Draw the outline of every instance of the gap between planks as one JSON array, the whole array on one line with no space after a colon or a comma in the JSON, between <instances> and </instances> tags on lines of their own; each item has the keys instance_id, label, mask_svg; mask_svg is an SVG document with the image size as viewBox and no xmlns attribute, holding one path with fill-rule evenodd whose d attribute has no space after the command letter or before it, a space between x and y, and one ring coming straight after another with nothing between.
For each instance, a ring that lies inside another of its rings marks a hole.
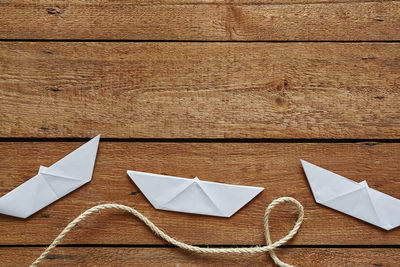
<instances>
[{"instance_id":1,"label":"gap between planks","mask_svg":"<svg viewBox=\"0 0 400 267\"><path fill-rule=\"evenodd\" d=\"M75 248L99 248L103 247L110 248L173 248L180 249L174 245L166 244L164 245L160 244L60 244L56 247ZM325 248L348 249L367 249L371 248L384 249L400 249L400 245L392 244L394 245L334 245L330 244L310 245L305 244L301 245L289 244L291 245L282 245L278 248ZM266 244L253 244L245 245L241 244L223 245L213 244L209 245L201 244L191 244L198 247L215 248L230 248L235 247L235 248L263 246ZM49 244L14 244L10 245L0 245L0 248L39 248L46 248Z\"/></svg>"},{"instance_id":2,"label":"gap between planks","mask_svg":"<svg viewBox=\"0 0 400 267\"><path fill-rule=\"evenodd\" d=\"M101 142L113 142L154 143L283 143L281 144L290 143L297 143L301 144L308 143L319 143L323 144L336 143L345 143L352 144L363 143L366 145L373 145L377 143L400 143L400 139L353 139L349 138L329 139L323 139L313 138L309 139L295 138L291 139L287 138L279 139L269 138L115 138L101 137ZM0 142L84 142L89 141L92 137L87 138L73 137L57 138L17 137L0 137Z\"/></svg>"},{"instance_id":3,"label":"gap between planks","mask_svg":"<svg viewBox=\"0 0 400 267\"><path fill-rule=\"evenodd\" d=\"M147 40L133 39L126 39L128 40L120 39L60 39L0 39L0 42L40 42L79 43L85 43L83 42L92 43L348 43L352 44L369 43L400 43L400 40L163 40L151 39Z\"/></svg>"},{"instance_id":4,"label":"gap between planks","mask_svg":"<svg viewBox=\"0 0 400 267\"><path fill-rule=\"evenodd\" d=\"M85 266L98 265L100 261L103 266L115 266L117 261L119 265L130 266L182 266L230 266L234 263L237 266L273 266L272 262L268 256L264 253L253 255L221 255L217 257L210 255L197 255L183 252L175 248L151 248L147 249L135 248L57 248L56 251L48 256L44 263L47 266L74 266L79 265ZM282 259L299 266L397 266L400 259L397 249L329 249L291 248L279 249L278 247L277 252ZM3 266L8 266L25 265L32 261L39 254L43 248L16 248L5 250L0 249L2 256Z\"/></svg>"}]
</instances>

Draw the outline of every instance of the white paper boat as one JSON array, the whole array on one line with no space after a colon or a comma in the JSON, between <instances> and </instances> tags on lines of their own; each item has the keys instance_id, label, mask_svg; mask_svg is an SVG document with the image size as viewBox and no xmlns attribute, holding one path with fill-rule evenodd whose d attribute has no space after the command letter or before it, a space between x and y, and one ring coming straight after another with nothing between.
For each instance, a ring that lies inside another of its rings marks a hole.
<instances>
[{"instance_id":1,"label":"white paper boat","mask_svg":"<svg viewBox=\"0 0 400 267\"><path fill-rule=\"evenodd\" d=\"M26 218L36 212L62 197L90 181L92 177L100 136L100 134L49 167L40 166L38 174L0 198L0 214L8 215L22 218Z\"/></svg>"},{"instance_id":2,"label":"white paper boat","mask_svg":"<svg viewBox=\"0 0 400 267\"><path fill-rule=\"evenodd\" d=\"M133 171L126 171L131 179L138 187L153 206L154 208L164 210L190 213L226 217L230 217L262 191L264 188L260 187L242 186L212 182L202 181L197 178L191 179Z\"/></svg>"},{"instance_id":3,"label":"white paper boat","mask_svg":"<svg viewBox=\"0 0 400 267\"><path fill-rule=\"evenodd\" d=\"M358 183L305 161L301 160L302 165L309 183L316 202L349 215L357 218L382 228L386 230L390 230L400 225L400 200L371 188L369 188L366 180Z\"/></svg>"}]
</instances>

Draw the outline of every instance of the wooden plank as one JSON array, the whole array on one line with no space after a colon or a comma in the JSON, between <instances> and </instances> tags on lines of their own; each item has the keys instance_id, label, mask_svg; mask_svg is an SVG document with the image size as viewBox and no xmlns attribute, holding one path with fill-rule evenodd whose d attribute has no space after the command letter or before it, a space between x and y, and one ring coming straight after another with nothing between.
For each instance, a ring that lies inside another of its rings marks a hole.
<instances>
[{"instance_id":1,"label":"wooden plank","mask_svg":"<svg viewBox=\"0 0 400 267\"><path fill-rule=\"evenodd\" d=\"M129 266L241 266L274 266L270 258L264 253L252 255L198 255L187 253L175 248L116 248L108 247L92 248L58 247L43 262L40 266L95 266L101 264L103 266L114 266L118 265ZM304 266L374 266L397 267L400 260L400 256L399 249L395 249L369 248L365 249L353 248L349 249L335 248L283 248L277 250L277 253L282 260L290 264L294 264L299 267ZM45 248L36 248L27 247L25 248L0 248L0 258L3 267L12 266L28 266Z\"/></svg>"},{"instance_id":2,"label":"wooden plank","mask_svg":"<svg viewBox=\"0 0 400 267\"><path fill-rule=\"evenodd\" d=\"M101 132L104 137L127 138L400 138L400 44L396 43L175 43L27 43L0 43L0 109L0 137L89 137Z\"/></svg>"},{"instance_id":3,"label":"wooden plank","mask_svg":"<svg viewBox=\"0 0 400 267\"><path fill-rule=\"evenodd\" d=\"M110 0L90 2L80 0L60 1L40 1L19 0L15 1L1 1L0 6L0 38L7 39L67 39L172 40L351 40L400 40L400 33L397 29L400 22L400 3L396 1L304 0L292 1L287 0L277 1L272 0L252 1L207 1L191 0L182 2L177 0L165 2L152 0L127 2Z\"/></svg>"},{"instance_id":4,"label":"wooden plank","mask_svg":"<svg viewBox=\"0 0 400 267\"><path fill-rule=\"evenodd\" d=\"M66 225L83 211L97 204L112 202L128 205L134 207L171 235L184 242L195 244L264 244L264 239L262 221L265 208L272 200L282 196L293 196L305 206L305 221L299 233L290 244L301 244L324 245L328 244L355 245L359 244L374 245L399 245L400 227L389 232L315 203L299 161L300 157L358 182L366 179L371 187L400 199L399 165L400 155L400 144L381 143L337 144L303 144L211 143L149 143L101 142L93 178L90 184L84 186L47 207L26 220L0 215L1 245L30 244L49 244ZM187 177L197 176L201 179L212 181L265 187L264 191L230 219L155 210L126 175L127 169ZM2 142L0 146L0 194L3 195L36 174L40 165L49 166L81 143L44 142L10 143ZM64 244L166 244L151 233L147 228L134 218L119 211L105 211L97 216L88 218L67 236ZM271 220L271 232L273 240L281 239L292 227L297 216L296 209L288 204L274 210Z\"/></svg>"}]
</instances>

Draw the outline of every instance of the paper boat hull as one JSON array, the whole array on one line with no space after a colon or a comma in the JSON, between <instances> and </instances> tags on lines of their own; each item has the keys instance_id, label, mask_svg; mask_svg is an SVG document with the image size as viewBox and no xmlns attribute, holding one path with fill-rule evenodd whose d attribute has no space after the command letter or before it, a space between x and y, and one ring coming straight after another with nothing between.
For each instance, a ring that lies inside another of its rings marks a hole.
<instances>
[{"instance_id":1,"label":"paper boat hull","mask_svg":"<svg viewBox=\"0 0 400 267\"><path fill-rule=\"evenodd\" d=\"M38 174L0 198L0 214L22 218L26 218L78 188L87 183L91 180L97 153L100 136L97 136L76 149L49 167L40 167Z\"/></svg>"},{"instance_id":2,"label":"paper boat hull","mask_svg":"<svg viewBox=\"0 0 400 267\"><path fill-rule=\"evenodd\" d=\"M230 217L261 192L264 188L258 187L233 185L229 184L218 183L199 180L198 178L192 179L141 172L133 171L127 171L129 176L138 187L153 206L155 209L198 214L225 217Z\"/></svg>"},{"instance_id":3,"label":"paper boat hull","mask_svg":"<svg viewBox=\"0 0 400 267\"><path fill-rule=\"evenodd\" d=\"M302 165L316 202L328 207L359 219L387 230L394 229L400 225L400 200L369 187L365 180L359 183L329 171L301 159Z\"/></svg>"}]
</instances>

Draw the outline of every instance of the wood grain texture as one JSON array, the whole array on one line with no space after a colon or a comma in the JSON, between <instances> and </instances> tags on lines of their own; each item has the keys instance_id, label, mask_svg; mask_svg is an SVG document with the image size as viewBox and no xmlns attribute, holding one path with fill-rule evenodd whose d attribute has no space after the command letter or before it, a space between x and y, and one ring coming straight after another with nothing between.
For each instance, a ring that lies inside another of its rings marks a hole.
<instances>
[{"instance_id":1,"label":"wood grain texture","mask_svg":"<svg viewBox=\"0 0 400 267\"><path fill-rule=\"evenodd\" d=\"M400 43L186 43L26 43L10 42L0 44L0 111L0 137L89 137L101 132L104 137L127 138L400 138Z\"/></svg>"},{"instance_id":2,"label":"wood grain texture","mask_svg":"<svg viewBox=\"0 0 400 267\"><path fill-rule=\"evenodd\" d=\"M299 200L305 207L305 219L302 228L290 244L303 245L355 245L359 244L374 245L399 245L400 228L386 231L315 203L299 161L300 157L358 182L366 179L371 187L398 198L400 190L399 176L400 144L363 143L355 144L263 144L166 143L101 142L92 181L25 220L0 215L1 245L49 244L68 223L85 210L97 204L111 202L124 204L134 207L171 235L182 241L193 244L259 245L264 243L262 222L265 208L272 200L282 196L291 196ZM127 169L187 177L196 177L211 181L266 187L263 192L230 219L155 210L126 175ZM3 195L36 174L40 165L48 166L81 144L79 143L45 142L10 143L2 142L0 148L0 194ZM66 237L64 244L165 244L136 219L119 211L105 211L97 216L88 218ZM288 204L273 211L271 221L271 232L273 241L279 239L291 229L297 216L296 209Z\"/></svg>"},{"instance_id":3,"label":"wood grain texture","mask_svg":"<svg viewBox=\"0 0 400 267\"><path fill-rule=\"evenodd\" d=\"M175 1L156 1L152 0L140 1L85 1L79 0L61 1L45 0L41 1L17 0L17 1L0 1L0 38L7 39L76 39L133 40L352 40L400 40L400 34L398 30L400 6L399 1L371 1L315 0L291 1L287 0L241 1Z\"/></svg>"},{"instance_id":4,"label":"wood grain texture","mask_svg":"<svg viewBox=\"0 0 400 267\"><path fill-rule=\"evenodd\" d=\"M191 266L273 266L272 262L266 254L247 255L220 255L216 256L206 255L198 255L187 253L175 248L95 248L58 247L54 251L40 266L97 266L100 264L103 266ZM283 248L277 250L277 253L282 260L300 267L305 266L309 267L330 266L369 266L374 267L378 266L393 267L397 267L400 260L400 256L399 249L346 249L324 248ZM32 262L42 251L45 248L0 248L0 258L3 267L26 266Z\"/></svg>"}]
</instances>

